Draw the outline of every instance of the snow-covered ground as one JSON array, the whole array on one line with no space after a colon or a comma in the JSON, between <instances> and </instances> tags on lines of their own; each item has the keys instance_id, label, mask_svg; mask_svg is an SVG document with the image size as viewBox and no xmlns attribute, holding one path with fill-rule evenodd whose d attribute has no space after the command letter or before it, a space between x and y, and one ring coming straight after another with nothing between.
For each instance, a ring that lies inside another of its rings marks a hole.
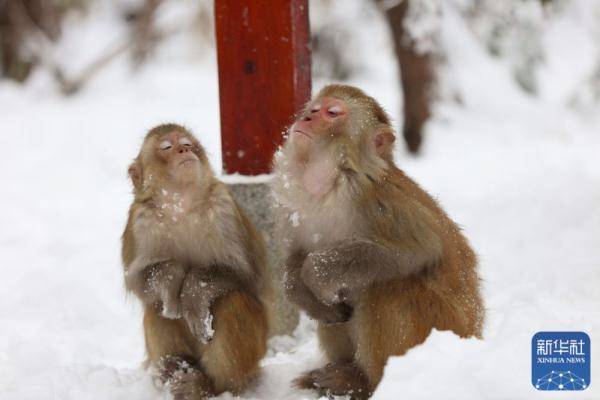
<instances>
[{"instance_id":1,"label":"snow-covered ground","mask_svg":"<svg viewBox=\"0 0 600 400\"><path fill-rule=\"evenodd\" d=\"M600 107L575 111L566 104L581 83L582 71L592 71L598 50L589 31L590 1L577 1L549 23L543 36L546 59L539 72L540 96L530 98L517 87L504 61L491 58L450 8L442 22L442 41L448 57L444 71L447 83L459 91L463 105L443 102L428 126L423 156L413 159L398 145L397 163L433 194L464 229L480 256L487 313L485 340L461 340L448 332L434 332L425 344L390 362L375 399L529 399L544 398L599 399L600 323ZM206 146L216 170L220 164L218 102L215 56L195 52L191 39L182 33L163 44L153 62L133 74L126 59L117 60L74 98L58 96L48 75L40 70L24 87L0 81L0 210L0 400L52 399L168 399L140 366L144 358L140 309L135 300L124 296L118 241L131 197L126 170L148 128L160 122L175 121L189 126ZM530 384L530 345L533 334L542 331L586 331L592 339L592 384L583 392L558 393L538 392ZM261 379L242 397L249 399L316 399L312 392L290 390L289 381L302 371L322 363L311 321L304 319L295 336L272 338ZM397 120L401 120L395 69L385 29L379 16L370 13L356 29L356 44L370 37L373 42L361 49L366 66L350 80L378 98ZM63 57L82 61L90 47L109 45L116 31L107 5L91 25L72 20L60 49ZM327 82L317 78L315 90Z\"/></svg>"}]
</instances>

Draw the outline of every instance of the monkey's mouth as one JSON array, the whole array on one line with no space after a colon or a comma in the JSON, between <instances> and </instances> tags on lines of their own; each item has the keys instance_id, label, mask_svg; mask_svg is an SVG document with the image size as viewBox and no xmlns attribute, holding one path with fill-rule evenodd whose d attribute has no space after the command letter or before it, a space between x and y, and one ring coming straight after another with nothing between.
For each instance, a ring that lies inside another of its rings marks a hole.
<instances>
[{"instance_id":1,"label":"monkey's mouth","mask_svg":"<svg viewBox=\"0 0 600 400\"><path fill-rule=\"evenodd\" d=\"M189 157L191 158L187 158L179 162L178 166L186 166L198 160L195 158Z\"/></svg>"},{"instance_id":2,"label":"monkey's mouth","mask_svg":"<svg viewBox=\"0 0 600 400\"><path fill-rule=\"evenodd\" d=\"M313 140L313 137L309 134L303 131L297 129L293 131L295 132L293 133L297 133L303 135L312 140Z\"/></svg>"}]
</instances>

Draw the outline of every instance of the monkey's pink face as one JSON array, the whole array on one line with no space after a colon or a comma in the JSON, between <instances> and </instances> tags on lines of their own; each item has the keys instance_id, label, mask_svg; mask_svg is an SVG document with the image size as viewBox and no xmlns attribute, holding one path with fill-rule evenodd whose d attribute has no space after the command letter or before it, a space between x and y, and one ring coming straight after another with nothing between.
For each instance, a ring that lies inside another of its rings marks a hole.
<instances>
[{"instance_id":1,"label":"monkey's pink face","mask_svg":"<svg viewBox=\"0 0 600 400\"><path fill-rule=\"evenodd\" d=\"M324 97L315 100L308 106L306 110L292 126L290 129L290 138L301 150L310 148L315 141L333 135L345 122L348 116L348 105L342 100L330 97Z\"/></svg>"},{"instance_id":2,"label":"monkey's pink face","mask_svg":"<svg viewBox=\"0 0 600 400\"><path fill-rule=\"evenodd\" d=\"M168 170L172 177L176 179L181 179L197 173L200 166L200 161L194 150L196 146L193 140L187 135L178 131L174 131L164 135L157 140L157 146L156 151L159 158L165 162Z\"/></svg>"}]
</instances>

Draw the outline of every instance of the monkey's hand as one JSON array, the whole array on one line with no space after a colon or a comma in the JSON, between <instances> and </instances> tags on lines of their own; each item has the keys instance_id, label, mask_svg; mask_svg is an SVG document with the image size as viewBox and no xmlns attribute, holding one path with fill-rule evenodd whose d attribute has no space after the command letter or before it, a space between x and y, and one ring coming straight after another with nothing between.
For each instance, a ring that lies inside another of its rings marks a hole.
<instances>
[{"instance_id":1,"label":"monkey's hand","mask_svg":"<svg viewBox=\"0 0 600 400\"><path fill-rule=\"evenodd\" d=\"M310 253L303 264L301 276L302 280L320 301L329 305L347 302L351 303L359 296L361 292L373 283L402 278L418 270L426 258L415 251L399 249L393 250L368 240L354 239L341 242L330 248Z\"/></svg>"},{"instance_id":2,"label":"monkey's hand","mask_svg":"<svg viewBox=\"0 0 600 400\"><path fill-rule=\"evenodd\" d=\"M183 280L185 276L185 267L181 264L173 260L166 260L147 265L137 273L126 273L125 278L127 287L135 293L142 301L148 305L156 307L160 310L161 315L166 318L176 319L181 317L180 300L180 293Z\"/></svg>"},{"instance_id":3,"label":"monkey's hand","mask_svg":"<svg viewBox=\"0 0 600 400\"><path fill-rule=\"evenodd\" d=\"M331 248L310 253L304 261L300 276L302 281L311 292L320 302L330 306L342 303L348 298L350 294L351 286L356 286L354 281L350 283L347 271L351 266L352 261L348 254L339 251L339 249Z\"/></svg>"},{"instance_id":4,"label":"monkey's hand","mask_svg":"<svg viewBox=\"0 0 600 400\"><path fill-rule=\"evenodd\" d=\"M219 267L215 266L208 270L196 268L189 271L185 278L181 292L181 296L182 314L191 332L196 339L205 344L211 340L214 333L213 324L213 316L211 312L211 307L218 298L230 292L239 288L239 284L232 275L224 274L214 271Z\"/></svg>"},{"instance_id":5,"label":"monkey's hand","mask_svg":"<svg viewBox=\"0 0 600 400\"><path fill-rule=\"evenodd\" d=\"M345 304L341 304L327 305L318 300L308 287L304 283L300 277L302 264L305 256L297 253L290 256L284 265L284 288L288 299L307 313L312 318L326 324L330 324L346 322L351 318L352 312L352 308Z\"/></svg>"}]
</instances>

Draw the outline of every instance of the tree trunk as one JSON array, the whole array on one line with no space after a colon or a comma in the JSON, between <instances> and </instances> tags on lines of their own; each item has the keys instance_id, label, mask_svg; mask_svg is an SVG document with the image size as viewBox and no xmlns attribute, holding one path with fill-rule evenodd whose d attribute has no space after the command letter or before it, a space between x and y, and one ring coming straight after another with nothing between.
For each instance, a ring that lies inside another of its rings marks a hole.
<instances>
[{"instance_id":1,"label":"tree trunk","mask_svg":"<svg viewBox=\"0 0 600 400\"><path fill-rule=\"evenodd\" d=\"M408 150L413 153L417 153L421 147L423 126L430 116L430 96L434 78L430 55L417 53L414 43L404 27L404 20L409 7L409 0L405 0L390 8L386 12L386 16L392 31L395 51L398 59L404 102L404 119L403 134Z\"/></svg>"}]
</instances>

